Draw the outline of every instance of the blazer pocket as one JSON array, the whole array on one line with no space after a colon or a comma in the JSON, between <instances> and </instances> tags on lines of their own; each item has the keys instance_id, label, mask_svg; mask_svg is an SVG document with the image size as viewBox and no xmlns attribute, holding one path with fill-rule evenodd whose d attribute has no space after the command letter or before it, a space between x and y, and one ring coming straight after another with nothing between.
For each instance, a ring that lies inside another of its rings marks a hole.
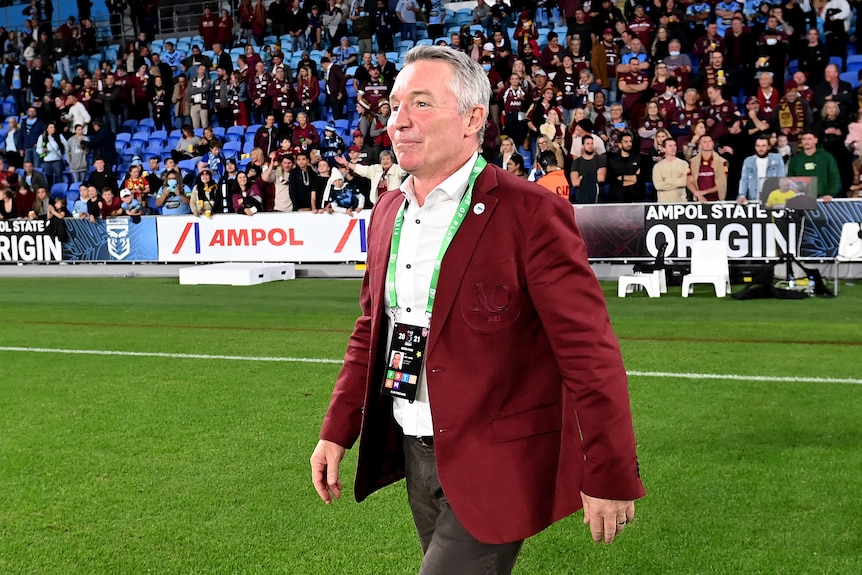
<instances>
[{"instance_id":1,"label":"blazer pocket","mask_svg":"<svg viewBox=\"0 0 862 575\"><path fill-rule=\"evenodd\" d=\"M557 404L549 404L536 407L514 414L498 417L492 420L493 427L496 438L502 442L511 441L540 434L560 431L562 426L561 407Z\"/></svg>"},{"instance_id":2,"label":"blazer pocket","mask_svg":"<svg viewBox=\"0 0 862 575\"><path fill-rule=\"evenodd\" d=\"M459 297L462 316L465 322L471 329L479 331L492 331L507 327L517 321L521 311L521 292L516 261L512 259L501 262L468 266L465 273Z\"/></svg>"}]
</instances>

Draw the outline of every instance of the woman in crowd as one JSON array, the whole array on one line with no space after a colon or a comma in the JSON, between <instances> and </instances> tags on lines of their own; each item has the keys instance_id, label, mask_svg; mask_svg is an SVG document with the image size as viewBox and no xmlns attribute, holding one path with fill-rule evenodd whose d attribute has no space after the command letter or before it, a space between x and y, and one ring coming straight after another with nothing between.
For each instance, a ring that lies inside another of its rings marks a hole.
<instances>
[{"instance_id":1,"label":"woman in crowd","mask_svg":"<svg viewBox=\"0 0 862 575\"><path fill-rule=\"evenodd\" d=\"M499 151L495 157L493 163L499 167L506 169L509 159L517 153L515 143L511 138L504 136L501 141L499 148Z\"/></svg>"},{"instance_id":2,"label":"woman in crowd","mask_svg":"<svg viewBox=\"0 0 862 575\"><path fill-rule=\"evenodd\" d=\"M190 110L190 95L188 91L188 83L185 75L179 75L176 79L171 100L174 104L175 125L181 128L186 125L191 125Z\"/></svg>"},{"instance_id":3,"label":"woman in crowd","mask_svg":"<svg viewBox=\"0 0 862 575\"><path fill-rule=\"evenodd\" d=\"M686 161L688 161L698 153L700 139L707 134L707 128L705 120L698 120L692 127L691 135L683 150L683 154Z\"/></svg>"},{"instance_id":4,"label":"woman in crowd","mask_svg":"<svg viewBox=\"0 0 862 575\"><path fill-rule=\"evenodd\" d=\"M188 123L181 128L181 137L171 155L175 162L191 159L195 157L197 148L200 143L200 138L195 136L193 128Z\"/></svg>"},{"instance_id":5,"label":"woman in crowd","mask_svg":"<svg viewBox=\"0 0 862 575\"><path fill-rule=\"evenodd\" d=\"M220 204L220 200L218 197L218 186L214 181L212 172L208 166L203 166L200 170L198 181L192 190L192 195L190 205L192 212L195 216L211 216L216 206Z\"/></svg>"},{"instance_id":6,"label":"woman in crowd","mask_svg":"<svg viewBox=\"0 0 862 575\"><path fill-rule=\"evenodd\" d=\"M515 152L508 160L506 166L506 170L510 173L526 180L528 178L528 174L525 170L525 164L523 156Z\"/></svg>"},{"instance_id":7,"label":"woman in crowd","mask_svg":"<svg viewBox=\"0 0 862 575\"><path fill-rule=\"evenodd\" d=\"M266 35L267 22L266 15L266 8L262 0L257 0L253 8L251 24L251 31L256 44L260 47L264 45L264 39Z\"/></svg>"},{"instance_id":8,"label":"woman in crowd","mask_svg":"<svg viewBox=\"0 0 862 575\"><path fill-rule=\"evenodd\" d=\"M844 143L848 133L848 123L845 117L841 112L837 101L831 100L825 102L821 110L820 117L814 126L817 134L820 146L834 157L838 165L841 178L842 189L847 189L852 183L852 157Z\"/></svg>"},{"instance_id":9,"label":"woman in crowd","mask_svg":"<svg viewBox=\"0 0 862 575\"><path fill-rule=\"evenodd\" d=\"M84 127L80 124L75 126L73 135L69 138L66 152L67 162L72 175L73 182L83 182L89 167L88 156L88 152L82 143L89 141L88 136L84 135Z\"/></svg>"},{"instance_id":10,"label":"woman in crowd","mask_svg":"<svg viewBox=\"0 0 862 575\"><path fill-rule=\"evenodd\" d=\"M51 122L46 127L46 131L37 139L36 148L39 154L42 158L42 170L48 183L49 188L63 179L64 163L63 158L66 150L67 142L64 136L58 132L56 123Z\"/></svg>"},{"instance_id":11,"label":"woman in crowd","mask_svg":"<svg viewBox=\"0 0 862 575\"><path fill-rule=\"evenodd\" d=\"M238 71L234 71L230 76L230 83L228 89L228 97L232 110L235 125L240 126L248 127L249 123L248 112L248 107L247 84L242 73Z\"/></svg>"},{"instance_id":12,"label":"woman in crowd","mask_svg":"<svg viewBox=\"0 0 862 575\"><path fill-rule=\"evenodd\" d=\"M565 154L567 149L566 146L566 130L562 122L558 109L552 108L547 113L545 123L541 125L539 130L540 134L550 141L555 143Z\"/></svg>"},{"instance_id":13,"label":"woman in crowd","mask_svg":"<svg viewBox=\"0 0 862 575\"><path fill-rule=\"evenodd\" d=\"M320 89L318 79L314 77L308 66L301 66L297 73L298 80L297 89L297 98L300 106L310 120L315 121L317 104L320 94Z\"/></svg>"},{"instance_id":14,"label":"woman in crowd","mask_svg":"<svg viewBox=\"0 0 862 575\"><path fill-rule=\"evenodd\" d=\"M47 188L39 187L36 192L32 207L27 216L31 219L39 219L46 220L49 214L50 198Z\"/></svg>"},{"instance_id":15,"label":"woman in crowd","mask_svg":"<svg viewBox=\"0 0 862 575\"><path fill-rule=\"evenodd\" d=\"M552 151L556 157L556 166L564 166L565 159L562 148L554 141L547 138L546 136L542 135L537 138L537 158L543 151Z\"/></svg>"},{"instance_id":16,"label":"woman in crowd","mask_svg":"<svg viewBox=\"0 0 862 575\"><path fill-rule=\"evenodd\" d=\"M384 149L391 149L391 141L388 135L387 128L388 123L391 113L391 109L388 100L383 100L378 103L378 111L373 114L373 119L369 128L368 134L374 145Z\"/></svg>"},{"instance_id":17,"label":"woman in crowd","mask_svg":"<svg viewBox=\"0 0 862 575\"><path fill-rule=\"evenodd\" d=\"M251 183L247 174L240 172L237 176L232 202L235 213L239 214L252 215L263 210L263 206L260 191L255 184Z\"/></svg>"},{"instance_id":18,"label":"woman in crowd","mask_svg":"<svg viewBox=\"0 0 862 575\"><path fill-rule=\"evenodd\" d=\"M154 120L156 129L159 130L171 131L170 101L161 76L154 76L152 84L149 90L149 98L152 108L152 116Z\"/></svg>"},{"instance_id":19,"label":"woman in crowd","mask_svg":"<svg viewBox=\"0 0 862 575\"><path fill-rule=\"evenodd\" d=\"M660 111L658 104L655 100L651 100L646 105L644 116L641 118L637 132L640 139L640 152L643 154L649 154L654 145L655 136L658 131L667 129L666 122Z\"/></svg>"},{"instance_id":20,"label":"woman in crowd","mask_svg":"<svg viewBox=\"0 0 862 575\"><path fill-rule=\"evenodd\" d=\"M3 188L0 192L0 220L10 220L18 217L13 191L9 188Z\"/></svg>"}]
</instances>

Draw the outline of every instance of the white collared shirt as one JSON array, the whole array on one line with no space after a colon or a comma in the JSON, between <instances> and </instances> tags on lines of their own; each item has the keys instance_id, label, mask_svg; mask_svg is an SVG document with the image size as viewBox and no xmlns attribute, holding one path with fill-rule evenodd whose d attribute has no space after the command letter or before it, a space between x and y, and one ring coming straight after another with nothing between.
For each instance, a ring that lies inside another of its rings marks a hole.
<instances>
[{"instance_id":1,"label":"white collared shirt","mask_svg":"<svg viewBox=\"0 0 862 575\"><path fill-rule=\"evenodd\" d=\"M428 326L426 311L432 273L444 237L467 187L472 169L479 155L475 152L466 163L430 192L421 208L415 196L412 176L408 177L400 187L407 200L398 254L395 286L399 308L397 318L393 315L387 290L385 303L389 314L389 334L387 341L391 340L394 321L419 326ZM428 394L425 362L422 367L416 398L412 404L404 399L394 399L394 416L406 436L433 436L432 414Z\"/></svg>"}]
</instances>

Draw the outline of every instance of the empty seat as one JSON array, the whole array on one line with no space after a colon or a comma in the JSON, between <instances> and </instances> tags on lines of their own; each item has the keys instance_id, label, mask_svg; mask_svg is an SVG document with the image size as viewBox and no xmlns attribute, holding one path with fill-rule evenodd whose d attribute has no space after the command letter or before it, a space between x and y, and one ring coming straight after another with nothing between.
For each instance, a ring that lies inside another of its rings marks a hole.
<instances>
[{"instance_id":1,"label":"empty seat","mask_svg":"<svg viewBox=\"0 0 862 575\"><path fill-rule=\"evenodd\" d=\"M694 243L691 250L691 273L684 275L682 282L682 297L687 298L693 290L694 284L713 284L716 297L725 297L730 290L730 276L726 242L714 240L705 240Z\"/></svg>"}]
</instances>

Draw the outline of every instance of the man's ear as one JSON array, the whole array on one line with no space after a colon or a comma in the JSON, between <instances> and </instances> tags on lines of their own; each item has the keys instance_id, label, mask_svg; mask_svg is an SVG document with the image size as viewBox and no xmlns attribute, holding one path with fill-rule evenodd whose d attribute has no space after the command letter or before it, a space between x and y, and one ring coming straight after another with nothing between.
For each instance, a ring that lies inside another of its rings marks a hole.
<instances>
[{"instance_id":1,"label":"man's ear","mask_svg":"<svg viewBox=\"0 0 862 575\"><path fill-rule=\"evenodd\" d=\"M471 111L465 116L465 130L468 136L472 136L478 133L484 128L486 119L488 115L487 107L480 105L478 105L473 107Z\"/></svg>"}]
</instances>

